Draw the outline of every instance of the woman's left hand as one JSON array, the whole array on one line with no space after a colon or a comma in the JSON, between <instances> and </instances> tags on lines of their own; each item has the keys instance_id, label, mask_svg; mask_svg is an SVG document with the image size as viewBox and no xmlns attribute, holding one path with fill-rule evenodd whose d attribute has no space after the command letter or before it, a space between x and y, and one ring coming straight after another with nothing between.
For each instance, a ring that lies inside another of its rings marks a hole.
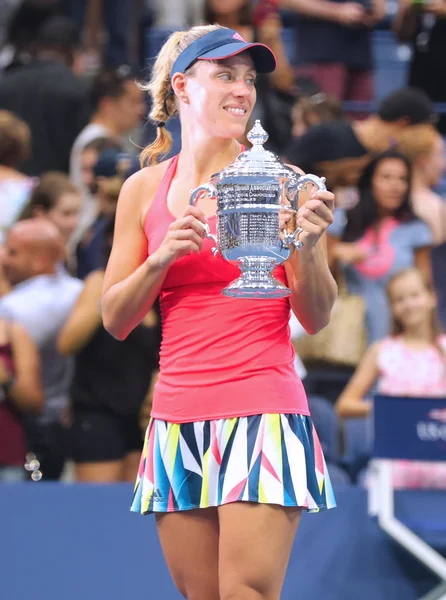
<instances>
[{"instance_id":1,"label":"woman's left hand","mask_svg":"<svg viewBox=\"0 0 446 600\"><path fill-rule=\"evenodd\" d=\"M302 243L305 248L313 248L335 218L333 216L335 198L333 193L319 190L312 193L310 199L305 202L298 210L296 217L296 226L302 229L297 238Z\"/></svg>"}]
</instances>

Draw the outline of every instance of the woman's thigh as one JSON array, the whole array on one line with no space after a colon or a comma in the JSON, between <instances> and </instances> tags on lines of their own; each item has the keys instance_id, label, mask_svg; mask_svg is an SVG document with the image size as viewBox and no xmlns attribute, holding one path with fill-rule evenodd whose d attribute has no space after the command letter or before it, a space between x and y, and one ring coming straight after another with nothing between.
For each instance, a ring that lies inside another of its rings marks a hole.
<instances>
[{"instance_id":1,"label":"woman's thigh","mask_svg":"<svg viewBox=\"0 0 446 600\"><path fill-rule=\"evenodd\" d=\"M293 542L301 514L301 509L243 502L219 506L220 543L219 555L220 600L238 599L236 600L279 600Z\"/></svg>"},{"instance_id":2,"label":"woman's thigh","mask_svg":"<svg viewBox=\"0 0 446 600\"><path fill-rule=\"evenodd\" d=\"M105 461L103 462L94 462L76 463L75 468L75 473L76 481L80 482L95 483L113 483L122 481L122 474L124 466L124 461Z\"/></svg>"},{"instance_id":3,"label":"woman's thigh","mask_svg":"<svg viewBox=\"0 0 446 600\"><path fill-rule=\"evenodd\" d=\"M174 583L182 596L188 600L219 600L218 569L218 556L219 534L218 516L216 508L210 508L170 513L156 514L158 532L164 556Z\"/></svg>"},{"instance_id":4,"label":"woman's thigh","mask_svg":"<svg viewBox=\"0 0 446 600\"><path fill-rule=\"evenodd\" d=\"M134 482L138 474L138 470L141 458L141 451L132 451L127 454L123 462L123 467L121 477L122 481L130 482Z\"/></svg>"}]
</instances>

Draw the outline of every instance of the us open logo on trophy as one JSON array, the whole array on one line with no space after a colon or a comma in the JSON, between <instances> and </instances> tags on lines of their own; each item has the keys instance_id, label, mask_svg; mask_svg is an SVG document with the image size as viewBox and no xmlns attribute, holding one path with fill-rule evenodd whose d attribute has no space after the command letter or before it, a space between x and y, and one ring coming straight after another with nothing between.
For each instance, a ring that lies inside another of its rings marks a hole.
<instances>
[{"instance_id":1,"label":"us open logo on trophy","mask_svg":"<svg viewBox=\"0 0 446 600\"><path fill-rule=\"evenodd\" d=\"M212 176L210 182L202 185L191 191L190 204L195 205L203 195L217 200L217 236L211 235L208 228L206 236L215 241L214 256L219 252L224 259L240 268L242 275L223 290L224 295L237 298L266 299L290 296L291 290L273 276L273 270L289 258L294 248L299 249L302 245L298 238L302 230L294 225L297 213L299 193L311 184L320 190L326 190L325 179L312 175L299 176L295 171L281 162L277 156L263 147L268 138L258 119L248 135L252 148L240 154L234 163Z\"/></svg>"}]
</instances>

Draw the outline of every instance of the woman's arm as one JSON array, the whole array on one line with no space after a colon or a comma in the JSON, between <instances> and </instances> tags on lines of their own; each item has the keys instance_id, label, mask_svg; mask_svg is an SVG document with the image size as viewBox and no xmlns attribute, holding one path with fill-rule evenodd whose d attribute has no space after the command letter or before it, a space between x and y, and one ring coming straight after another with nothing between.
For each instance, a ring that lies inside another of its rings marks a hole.
<instances>
[{"instance_id":1,"label":"woman's arm","mask_svg":"<svg viewBox=\"0 0 446 600\"><path fill-rule=\"evenodd\" d=\"M58 349L61 354L66 355L74 354L80 352L90 341L102 322L102 318L100 308L101 295L104 278L104 271L95 271L89 275L85 281L84 287L69 317L61 331L58 337L57 344Z\"/></svg>"},{"instance_id":2,"label":"woman's arm","mask_svg":"<svg viewBox=\"0 0 446 600\"><path fill-rule=\"evenodd\" d=\"M431 247L427 246L426 247L422 247L415 250L415 265L420 271L427 282L432 283L433 276L432 272L431 251Z\"/></svg>"},{"instance_id":3,"label":"woman's arm","mask_svg":"<svg viewBox=\"0 0 446 600\"><path fill-rule=\"evenodd\" d=\"M371 412L372 406L371 402L364 399L365 395L368 393L378 376L378 368L377 359L380 346L380 342L377 342L369 347L363 356L354 374L338 399L335 406L336 411L340 417L347 418L356 418L365 417Z\"/></svg>"},{"instance_id":4,"label":"woman's arm","mask_svg":"<svg viewBox=\"0 0 446 600\"><path fill-rule=\"evenodd\" d=\"M292 291L291 304L292 310L307 332L312 335L317 333L329 323L331 312L337 293L337 285L332 275L328 265L326 249L326 240L324 235L313 247L303 246L298 252L294 252L285 265L289 286Z\"/></svg>"},{"instance_id":5,"label":"woman's arm","mask_svg":"<svg viewBox=\"0 0 446 600\"><path fill-rule=\"evenodd\" d=\"M40 360L37 348L24 328L21 325L13 323L10 329L11 343L15 372L15 376L12 384L8 391L8 398L16 405L18 409L24 412L32 412L39 413L43 409L44 401L40 370Z\"/></svg>"},{"instance_id":6,"label":"woman's arm","mask_svg":"<svg viewBox=\"0 0 446 600\"><path fill-rule=\"evenodd\" d=\"M332 275L328 264L327 251L326 230L333 221L334 195L327 191L314 191L309 198L298 210L296 218L296 227L303 229L298 238L303 245L299 251L293 252L289 260L285 262L288 284L292 292L292 296L290 301L293 312L309 334L315 334L326 326L330 319L331 311L337 295L337 285ZM302 173L297 167L292 167L298 174Z\"/></svg>"},{"instance_id":7,"label":"woman's arm","mask_svg":"<svg viewBox=\"0 0 446 600\"><path fill-rule=\"evenodd\" d=\"M118 203L112 252L107 267L104 279L102 298L102 311L104 328L117 339L122 340L140 323L150 310L158 295L169 268L177 259L192 252L199 253L205 233L204 225L206 221L204 213L196 207L188 206L183 217L173 222L169 227L163 242L153 254L147 257L147 241L143 227L145 217L142 207L146 205L147 197L153 197L160 180L158 166L142 169L126 181L122 189Z\"/></svg>"}]
</instances>

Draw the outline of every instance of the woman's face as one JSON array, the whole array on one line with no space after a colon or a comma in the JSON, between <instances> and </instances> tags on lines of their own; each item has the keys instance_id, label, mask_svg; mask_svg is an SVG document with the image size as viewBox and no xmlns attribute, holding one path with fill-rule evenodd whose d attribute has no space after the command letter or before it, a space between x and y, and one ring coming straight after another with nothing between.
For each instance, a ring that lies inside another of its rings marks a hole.
<instances>
[{"instance_id":1,"label":"woman's face","mask_svg":"<svg viewBox=\"0 0 446 600\"><path fill-rule=\"evenodd\" d=\"M430 323L432 316L432 312L435 308L436 303L435 297L426 287L420 276L417 272L411 271L397 278L390 287L389 291L391 306L394 318L402 325L403 330Z\"/></svg>"},{"instance_id":2,"label":"woman's face","mask_svg":"<svg viewBox=\"0 0 446 600\"><path fill-rule=\"evenodd\" d=\"M54 207L47 212L46 216L59 230L66 241L69 239L77 227L79 222L81 207L81 194L69 192L62 195Z\"/></svg>"},{"instance_id":3,"label":"woman's face","mask_svg":"<svg viewBox=\"0 0 446 600\"><path fill-rule=\"evenodd\" d=\"M221 61L197 61L192 74L187 77L184 90L188 101L186 109L192 120L200 125L203 130L212 137L227 138L238 138L245 133L246 127L256 101L256 94L255 83L256 73L252 59L248 52L243 53Z\"/></svg>"},{"instance_id":4,"label":"woman's face","mask_svg":"<svg viewBox=\"0 0 446 600\"><path fill-rule=\"evenodd\" d=\"M407 193L409 184L409 174L406 164L398 158L387 158L379 161L372 179L372 191L373 195L382 215L391 215L395 213L402 204Z\"/></svg>"}]
</instances>

